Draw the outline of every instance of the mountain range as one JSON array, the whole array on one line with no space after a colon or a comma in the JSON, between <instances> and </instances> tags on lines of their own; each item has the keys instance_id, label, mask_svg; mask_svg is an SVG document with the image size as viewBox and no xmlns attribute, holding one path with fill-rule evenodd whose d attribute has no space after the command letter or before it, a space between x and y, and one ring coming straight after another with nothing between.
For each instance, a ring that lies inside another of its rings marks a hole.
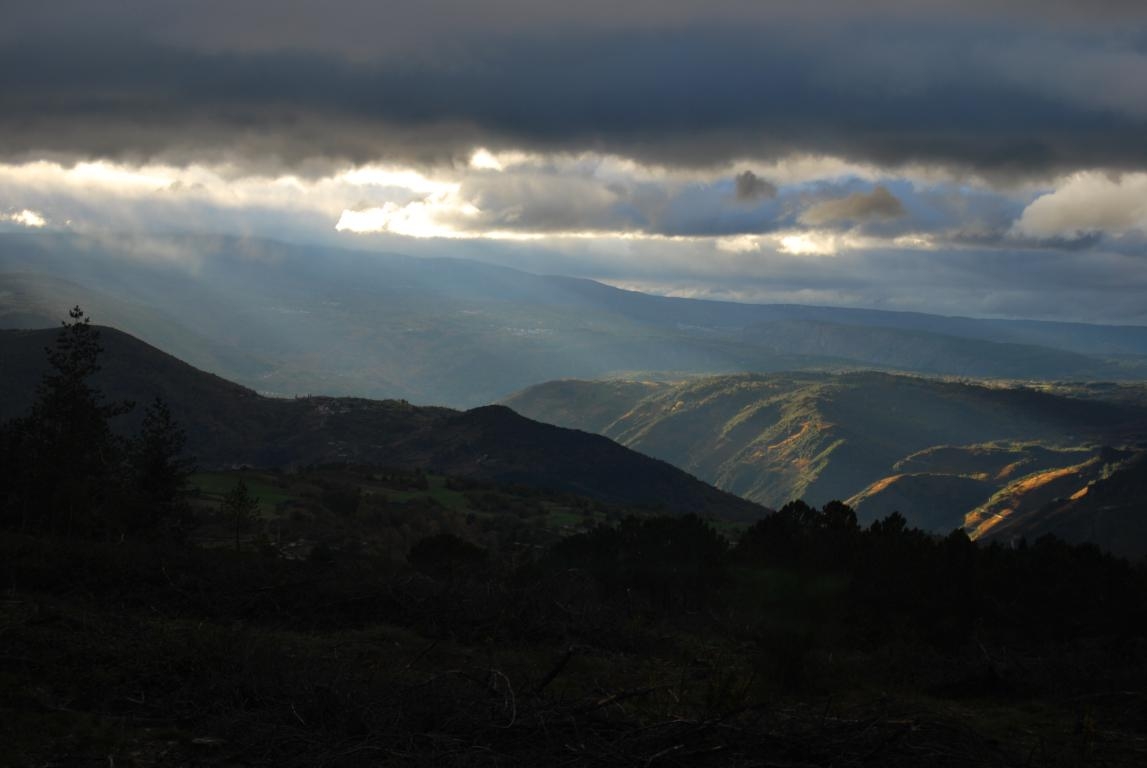
<instances>
[{"instance_id":1,"label":"mountain range","mask_svg":"<svg viewBox=\"0 0 1147 768\"><path fill-rule=\"evenodd\" d=\"M1147 418L1147 327L955 317L863 309L730 303L648 295L582 279L537 275L467 260L419 258L250 239L191 236L93 238L59 233L0 235L0 326L14 329L0 334L0 419L17 415L30 403L48 335L63 309L79 302L94 317L127 333L107 329L108 365L100 380L110 396L144 400L161 393L188 426L192 449L204 466L283 466L334 461L381 463L568 490L619 503L659 504L745 521L798 497L817 505L847 499L865 523L898 510L917 526L942 533L962 525L977 537L1014 539L1045 530L1044 510L1055 504L1058 528L1117 548L1120 538L1080 519L1112 518L1087 488L1134 486Z\"/></svg>"},{"instance_id":2,"label":"mountain range","mask_svg":"<svg viewBox=\"0 0 1147 768\"><path fill-rule=\"evenodd\" d=\"M79 302L95 317L189 362L264 393L282 395L359 395L465 408L494 402L534 383L563 378L599 378L637 373L671 375L800 370L840 371L863 369L1013 380L1129 380L1147 376L1147 327L949 317L915 313L788 305L757 305L656 296L619 289L590 280L536 275L468 260L420 258L260 240L193 236L91 238L66 234L11 234L0 236L0 328L42 328L55 323L62 308Z\"/></svg>"},{"instance_id":3,"label":"mountain range","mask_svg":"<svg viewBox=\"0 0 1147 768\"><path fill-rule=\"evenodd\" d=\"M1037 512L1054 501L1086 499L1089 486L1112 476L1130 477L1142 472L1141 451L1147 447L1147 409L1142 405L1143 385L1079 386L1063 389L978 383L874 372L828 374L811 372L700 377L683 381L557 381L531 387L503 401L529 418L604 434L629 447L670 462L723 489L775 508L796 497L818 506L835 499L848 501L865 524L898 510L915 526L941 533L963 526L975 537L1012 540L1048 530ZM1060 512L1062 527L1078 539L1086 527L1077 517L1093 515L1095 509L1078 503ZM1123 548L1147 553L1147 537L1125 542ZM1147 518L1147 509L1141 501L1126 514Z\"/></svg>"}]
</instances>

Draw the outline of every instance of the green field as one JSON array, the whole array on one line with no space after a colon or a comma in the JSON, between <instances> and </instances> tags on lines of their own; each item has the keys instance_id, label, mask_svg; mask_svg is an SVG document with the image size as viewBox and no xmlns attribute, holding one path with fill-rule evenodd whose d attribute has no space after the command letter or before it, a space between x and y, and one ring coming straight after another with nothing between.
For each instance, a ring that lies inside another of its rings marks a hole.
<instances>
[{"instance_id":1,"label":"green field","mask_svg":"<svg viewBox=\"0 0 1147 768\"><path fill-rule=\"evenodd\" d=\"M258 498L261 516L266 517L273 516L279 503L296 500L297 496L281 486L281 477L273 473L244 470L231 472L206 472L193 474L190 479L190 487L199 499L216 504L221 503L225 494L233 488L240 478L244 481L251 495Z\"/></svg>"},{"instance_id":2,"label":"green field","mask_svg":"<svg viewBox=\"0 0 1147 768\"><path fill-rule=\"evenodd\" d=\"M396 490L388 489L384 492L390 500L398 502L406 502L428 498L447 509L456 510L462 510L466 508L468 503L465 495L446 486L446 478L439 475L428 475L429 490Z\"/></svg>"}]
</instances>

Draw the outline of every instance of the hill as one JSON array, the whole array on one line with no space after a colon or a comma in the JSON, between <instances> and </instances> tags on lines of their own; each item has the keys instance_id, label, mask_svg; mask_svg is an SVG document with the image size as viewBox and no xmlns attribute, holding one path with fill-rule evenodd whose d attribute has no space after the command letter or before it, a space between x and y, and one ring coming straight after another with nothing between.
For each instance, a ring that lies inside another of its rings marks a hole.
<instances>
[{"instance_id":1,"label":"hill","mask_svg":"<svg viewBox=\"0 0 1147 768\"><path fill-rule=\"evenodd\" d=\"M110 398L147 402L157 394L168 401L174 414L188 429L188 447L203 468L246 465L277 467L346 462L410 469L421 468L452 475L573 492L607 502L656 506L738 520L756 519L765 511L755 505L713 488L666 463L631 451L601 436L533 422L503 407L486 407L464 412L443 408L414 406L404 401L380 401L357 398L271 398L199 370L125 333L103 328L104 366L93 382ZM17 416L27 408L44 365L43 348L52 342L55 331L0 331L0 421ZM129 415L121 424L125 429L134 426Z\"/></svg>"},{"instance_id":2,"label":"hill","mask_svg":"<svg viewBox=\"0 0 1147 768\"><path fill-rule=\"evenodd\" d=\"M989 443L963 446L940 445L912 454L892 465L896 474L880 479L848 501L856 510L860 519L868 521L882 517L894 511L907 512L922 527L932 530L947 530L968 525L974 535L978 531L969 515L1000 492L1001 498L1041 486L1040 478L1046 478L1076 465L1086 464L1098 456L1098 450L1086 447L1059 449L1036 444Z\"/></svg>"},{"instance_id":3,"label":"hill","mask_svg":"<svg viewBox=\"0 0 1147 768\"><path fill-rule=\"evenodd\" d=\"M982 503L996 489L993 484L985 480L959 475L929 474L897 474L881 479L847 501L856 511L861 524L868 524L896 512L910 515L914 525L930 531L948 531L963 527L967 511Z\"/></svg>"},{"instance_id":4,"label":"hill","mask_svg":"<svg viewBox=\"0 0 1147 768\"><path fill-rule=\"evenodd\" d=\"M1116 374L1116 367L1098 365L1095 358L1076 352L1029 344L1009 343L962 337L922 330L888 327L856 326L816 320L794 319L773 322L747 327L741 336L748 342L781 355L811 355L862 362L871 366L903 371L973 377L1027 379L1092 377L1105 371L1109 375Z\"/></svg>"},{"instance_id":5,"label":"hill","mask_svg":"<svg viewBox=\"0 0 1147 768\"><path fill-rule=\"evenodd\" d=\"M755 305L653 296L581 279L536 275L466 260L430 259L256 240L186 236L94 239L62 234L0 235L0 328L50 327L62 307L79 303L105 321L197 365L267 394L364 395L467 407L489 403L537 382L562 378L604 378L635 371L701 374L880 368L885 370L1016 379L1124 379L1142 377L1147 369L1147 328L958 318L869 310L781 305Z\"/></svg>"},{"instance_id":6,"label":"hill","mask_svg":"<svg viewBox=\"0 0 1147 768\"><path fill-rule=\"evenodd\" d=\"M569 427L594 429L625 445L670 462L722 488L773 507L799 497L819 506L833 499L851 499L865 521L898 509L915 525L944 532L962 524L964 515L1010 484L1037 474L1096 460L1099 444L1123 445L1147 435L1147 411L1133 398L1091 399L1017 386L996 386L871 372L833 374L799 373L711 377L672 383L557 381L529 388L504 401L525 416Z\"/></svg>"},{"instance_id":7,"label":"hill","mask_svg":"<svg viewBox=\"0 0 1147 768\"><path fill-rule=\"evenodd\" d=\"M1089 541L1108 551L1131 558L1140 557L1147 553L1143 545L1147 540L1147 452L1139 452L1130 456L1111 453L1098 462L1062 479L1059 487L1040 503L1012 495L1013 509L985 532L982 538L1007 542L1023 539L1034 541L1049 533L1067 541Z\"/></svg>"}]
</instances>

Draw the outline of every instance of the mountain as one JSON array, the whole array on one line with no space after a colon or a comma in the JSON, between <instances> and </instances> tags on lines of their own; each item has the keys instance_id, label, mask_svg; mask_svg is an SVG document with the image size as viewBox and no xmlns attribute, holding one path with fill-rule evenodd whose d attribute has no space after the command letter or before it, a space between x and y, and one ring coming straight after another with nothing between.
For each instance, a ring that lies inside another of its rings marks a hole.
<instances>
[{"instance_id":1,"label":"mountain","mask_svg":"<svg viewBox=\"0 0 1147 768\"><path fill-rule=\"evenodd\" d=\"M821 373L751 374L700 378L677 382L555 381L529 388L503 401L523 415L567 427L592 429L632 448L670 462L726 490L775 508L797 497L819 506L832 499L851 499L865 521L898 509L915 525L945 532L962 525L965 515L1011 483L1033 475L1095 460L1098 445L1131 443L1147 435L1147 411L1133 398L1084 398L1017 386L999 386L869 372L833 374Z\"/></svg>"},{"instance_id":2,"label":"mountain","mask_svg":"<svg viewBox=\"0 0 1147 768\"><path fill-rule=\"evenodd\" d=\"M1135 454L1130 451L1102 448L1078 463L1043 468L1018 477L999 488L991 497L968 513L966 522L970 534L977 538L989 537L1018 538L1016 531L1023 527L1020 523L1056 500L1085 496L1091 484L1108 475L1114 468Z\"/></svg>"},{"instance_id":3,"label":"mountain","mask_svg":"<svg viewBox=\"0 0 1147 768\"><path fill-rule=\"evenodd\" d=\"M109 399L145 402L158 395L164 398L188 432L188 448L203 468L245 465L278 467L340 462L371 464L406 469L421 468L451 475L572 492L613 503L649 505L736 520L754 520L766 511L754 504L713 488L662 461L648 458L600 436L534 422L498 405L462 412L440 407L416 407L404 401L321 397L271 398L197 369L125 333L103 327L103 368L92 381ZM47 364L42 350L53 342L54 330L0 332L0 422L22 414L32 402L36 383ZM139 408L121 424L127 430L141 417Z\"/></svg>"},{"instance_id":4,"label":"mountain","mask_svg":"<svg viewBox=\"0 0 1147 768\"><path fill-rule=\"evenodd\" d=\"M52 275L0 273L0 327L15 329L44 329L58 326L65 309L80 303L89 316L99 318L103 324L117 328L145 328L148 341L156 346L201 369L237 373L240 378L257 379L271 372L272 366L255 354L228 343L196 333L180 322L177 316L137 301L126 299Z\"/></svg>"},{"instance_id":5,"label":"mountain","mask_svg":"<svg viewBox=\"0 0 1147 768\"><path fill-rule=\"evenodd\" d=\"M860 524L868 524L896 512L910 515L913 526L932 531L950 531L964 526L967 512L991 496L996 487L989 481L962 475L926 474L896 474L881 479L846 501L855 510Z\"/></svg>"},{"instance_id":6,"label":"mountain","mask_svg":"<svg viewBox=\"0 0 1147 768\"><path fill-rule=\"evenodd\" d=\"M1089 541L1108 551L1131 558L1147 556L1147 450L1130 455L1110 453L1081 472L1059 479L1061 489L1039 503L1012 495L1013 509L982 535L984 539L1011 542L1020 539L1034 541L1048 533L1069 541Z\"/></svg>"},{"instance_id":7,"label":"mountain","mask_svg":"<svg viewBox=\"0 0 1147 768\"><path fill-rule=\"evenodd\" d=\"M989 444L962 446L940 445L912 454L893 465L895 474L882 478L848 500L857 512L859 519L866 522L883 517L896 510L910 513L915 523L928 529L941 531L969 525L972 535L979 534L970 512L985 505L997 494L1003 498L1024 488L1034 488L1040 485L1040 478L1047 478L1062 470L1091 462L1099 451L1086 447L1060 449L1034 444Z\"/></svg>"},{"instance_id":8,"label":"mountain","mask_svg":"<svg viewBox=\"0 0 1147 768\"><path fill-rule=\"evenodd\" d=\"M1103 371L1094 358L1076 352L1028 344L996 342L913 329L847 325L816 320L792 319L750 326L743 331L742 337L747 342L782 355L804 354L863 362L872 366L896 370L960 376L1020 379L1073 378L1089 378ZM1113 364L1106 372L1111 375L1118 374Z\"/></svg>"},{"instance_id":9,"label":"mountain","mask_svg":"<svg viewBox=\"0 0 1147 768\"><path fill-rule=\"evenodd\" d=\"M534 383L561 378L603 378L638 372L669 372L674 375L880 368L891 371L1011 379L1133 379L1147 375L1147 327L952 318L913 313L785 305L757 305L652 296L581 279L536 275L468 260L419 258L259 240L194 236L89 238L62 234L0 234L0 327L46 327L67 307L78 303L96 317L199 366L267 394L365 395L467 407L493 402Z\"/></svg>"}]
</instances>

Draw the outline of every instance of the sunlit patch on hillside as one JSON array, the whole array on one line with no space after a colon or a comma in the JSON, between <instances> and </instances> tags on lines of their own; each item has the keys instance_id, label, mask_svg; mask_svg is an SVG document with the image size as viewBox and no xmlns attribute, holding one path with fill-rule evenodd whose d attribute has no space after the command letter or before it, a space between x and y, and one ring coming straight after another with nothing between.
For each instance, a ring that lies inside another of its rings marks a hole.
<instances>
[{"instance_id":1,"label":"sunlit patch on hillside","mask_svg":"<svg viewBox=\"0 0 1147 768\"><path fill-rule=\"evenodd\" d=\"M864 491L858 494L856 498L862 498L866 496L876 495L888 489L893 484L905 476L901 473L883 478L870 486Z\"/></svg>"},{"instance_id":2,"label":"sunlit patch on hillside","mask_svg":"<svg viewBox=\"0 0 1147 768\"><path fill-rule=\"evenodd\" d=\"M1024 460L1012 462L1002 468L996 475L996 480L1003 481L1007 480L1016 474L1017 470L1026 465L1028 461Z\"/></svg>"},{"instance_id":3,"label":"sunlit patch on hillside","mask_svg":"<svg viewBox=\"0 0 1147 768\"><path fill-rule=\"evenodd\" d=\"M1075 473L1079 468L1073 466L1064 468L1046 471L1032 475L1017 482L1013 487L1015 493L1028 493L1053 481L1060 478Z\"/></svg>"},{"instance_id":4,"label":"sunlit patch on hillside","mask_svg":"<svg viewBox=\"0 0 1147 768\"><path fill-rule=\"evenodd\" d=\"M981 538L987 534L990 530L1013 514L1015 510L1009 507L1005 507L996 512L988 514L977 511L969 514L965 523L965 529L973 540Z\"/></svg>"},{"instance_id":5,"label":"sunlit patch on hillside","mask_svg":"<svg viewBox=\"0 0 1147 768\"><path fill-rule=\"evenodd\" d=\"M1041 501L1051 501L1043 498L1049 490L1048 486L1064 478L1078 475L1083 465L1074 465L1035 473L1016 481L1007 487L986 504L970 512L965 519L965 526L971 538L976 539L983 537L1021 509Z\"/></svg>"},{"instance_id":6,"label":"sunlit patch on hillside","mask_svg":"<svg viewBox=\"0 0 1147 768\"><path fill-rule=\"evenodd\" d=\"M765 451L775 451L782 450L798 442L809 434L810 431L822 429L824 425L810 421L804 421L799 430L778 442L767 446Z\"/></svg>"}]
</instances>

